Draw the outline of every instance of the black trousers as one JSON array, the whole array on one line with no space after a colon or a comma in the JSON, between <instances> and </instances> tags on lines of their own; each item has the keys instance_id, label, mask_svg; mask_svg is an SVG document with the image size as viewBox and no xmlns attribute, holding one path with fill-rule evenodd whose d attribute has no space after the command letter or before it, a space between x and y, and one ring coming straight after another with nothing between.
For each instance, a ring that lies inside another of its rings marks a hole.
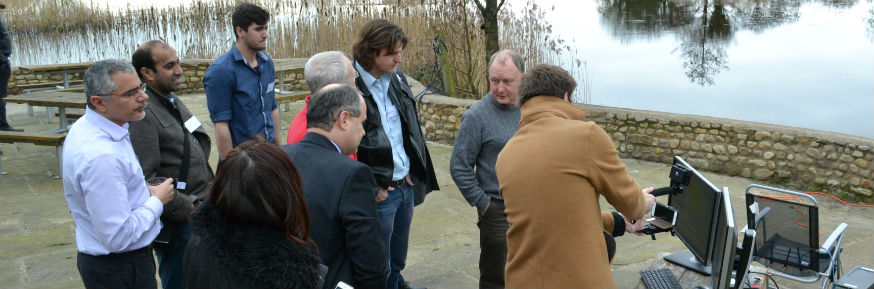
<instances>
[{"instance_id":1,"label":"black trousers","mask_svg":"<svg viewBox=\"0 0 874 289\"><path fill-rule=\"evenodd\" d=\"M480 275L479 288L504 288L505 280L505 268L507 257L507 245L506 234L509 227L507 220L507 216L504 211L504 201L500 199L492 199L484 215L479 215L479 220L477 224L480 230L480 246L481 250L479 264Z\"/></svg>"},{"instance_id":2,"label":"black trousers","mask_svg":"<svg viewBox=\"0 0 874 289\"><path fill-rule=\"evenodd\" d=\"M6 104L3 100L7 95L8 87L8 83L11 76L11 68L8 61L4 61L0 60L0 129L7 129L10 127L8 123L6 109Z\"/></svg>"},{"instance_id":3,"label":"black trousers","mask_svg":"<svg viewBox=\"0 0 874 289\"><path fill-rule=\"evenodd\" d=\"M614 237L609 234L605 232L603 232L608 253L608 258L611 264L616 252L616 243Z\"/></svg>"},{"instance_id":4,"label":"black trousers","mask_svg":"<svg viewBox=\"0 0 874 289\"><path fill-rule=\"evenodd\" d=\"M95 256L82 253L78 253L77 258L77 266L84 284L85 288L91 289L98 288L140 288L157 289L156 268L151 247L144 248L124 253L115 253L107 255Z\"/></svg>"}]
</instances>

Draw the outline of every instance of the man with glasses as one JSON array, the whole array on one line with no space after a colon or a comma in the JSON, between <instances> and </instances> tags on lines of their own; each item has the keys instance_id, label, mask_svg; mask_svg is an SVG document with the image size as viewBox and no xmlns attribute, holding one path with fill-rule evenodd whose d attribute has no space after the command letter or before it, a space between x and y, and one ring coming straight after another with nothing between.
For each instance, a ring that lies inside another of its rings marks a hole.
<instances>
[{"instance_id":1,"label":"man with glasses","mask_svg":"<svg viewBox=\"0 0 874 289\"><path fill-rule=\"evenodd\" d=\"M161 220L165 226L153 244L159 265L159 275L164 289L182 288L184 279L182 267L184 252L191 230L188 219L200 197L203 197L213 179L213 173L208 162L211 145L210 137L206 133L197 117L193 115L182 101L172 93L182 85L183 72L174 49L162 41L154 40L143 44L133 53L132 62L140 79L147 84L148 105L145 110L145 116L143 121L130 122L130 138L146 179L157 177L171 177L177 180L177 188L174 192L173 201L165 205Z\"/></svg>"},{"instance_id":2,"label":"man with glasses","mask_svg":"<svg viewBox=\"0 0 874 289\"><path fill-rule=\"evenodd\" d=\"M235 33L236 41L229 51L217 58L207 69L203 79L207 100L207 104L211 119L215 125L216 141L220 159L224 156L235 146L256 136L261 136L270 142L280 145L280 138L275 136L280 122L274 91L275 70L273 60L266 54L267 26L270 16L266 10L253 4L244 3L237 6L232 15L232 25Z\"/></svg>"},{"instance_id":3,"label":"man with glasses","mask_svg":"<svg viewBox=\"0 0 874 289\"><path fill-rule=\"evenodd\" d=\"M85 71L83 79L84 89L87 99L87 107L84 116L75 122L68 133L63 149L63 181L64 193L76 226L77 266L86 288L157 288L155 264L150 246L162 227L159 219L163 211L163 206L173 199L173 179L168 179L157 186L148 186L132 146L128 132L129 122L143 119L148 97L144 92L145 86L140 81L132 65L116 60L104 60L95 63Z\"/></svg>"}]
</instances>

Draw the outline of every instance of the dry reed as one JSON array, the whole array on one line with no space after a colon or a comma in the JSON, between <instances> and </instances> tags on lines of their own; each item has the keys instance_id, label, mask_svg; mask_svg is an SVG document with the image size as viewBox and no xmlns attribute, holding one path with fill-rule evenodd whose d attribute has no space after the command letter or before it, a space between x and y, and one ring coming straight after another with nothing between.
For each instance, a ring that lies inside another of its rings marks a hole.
<instances>
[{"instance_id":1,"label":"dry reed","mask_svg":"<svg viewBox=\"0 0 874 289\"><path fill-rule=\"evenodd\" d=\"M180 57L187 59L212 59L225 52L235 40L230 25L230 15L239 0L197 0L177 7L115 10L65 0L6 0L9 8L3 17L16 46L12 61L17 65L81 62L108 58L127 59L138 44L151 39L162 39L175 48ZM273 58L304 58L321 51L340 50L349 54L358 28L367 20L378 17L389 19L404 28L411 41L404 53L405 61L402 66L408 73L427 82L433 72L434 55L432 41L436 31L443 31L455 76L457 89L464 98L479 98L488 90L483 35L480 15L469 1L441 0L400 1L378 0L345 1L341 0L252 0L272 13L268 51ZM513 15L510 8L504 8L500 14L501 47L515 50L525 56L527 64L552 63L562 65L579 79L585 81L580 61L562 40L552 35L551 26L545 21L544 11L532 1L525 4L523 15Z\"/></svg>"}]
</instances>

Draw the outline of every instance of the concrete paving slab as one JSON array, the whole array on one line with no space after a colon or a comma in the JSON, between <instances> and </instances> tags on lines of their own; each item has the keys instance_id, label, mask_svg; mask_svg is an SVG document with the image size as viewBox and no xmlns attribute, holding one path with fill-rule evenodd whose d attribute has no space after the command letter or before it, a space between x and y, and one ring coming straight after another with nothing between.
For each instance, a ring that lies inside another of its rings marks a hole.
<instances>
[{"instance_id":1,"label":"concrete paving slab","mask_svg":"<svg viewBox=\"0 0 874 289\"><path fill-rule=\"evenodd\" d=\"M74 226L63 193L61 180L53 179L57 167L54 148L27 144L0 144L4 170L11 172L0 178L0 288L83 288L75 266ZM432 192L423 204L415 208L407 268L402 272L408 281L431 288L476 288L478 284L479 233L475 209L467 204L450 177L448 167L451 147L430 142L429 147L441 187L440 191ZM874 268L874 228L871 224L874 214L871 208L849 207L824 196L816 196L821 206L820 222L824 236L843 221L850 225L843 247L844 268L848 270L858 264ZM619 288L632 288L639 280L639 270L647 268L661 252L675 252L685 249L684 245L676 238L665 235L652 242L648 237L626 236L617 239L618 253L611 267ZM628 159L624 159L630 173L643 186L667 186L669 165ZM744 223L746 216L743 212L743 191L753 180L702 173L717 186L728 186L738 223ZM45 123L44 109L36 108L37 116L26 115L26 105L8 104L12 125L31 131L54 129L58 123ZM208 117L203 93L180 96L201 120L209 135L214 135L214 128ZM286 137L288 125L304 104L300 101L291 104L289 111L281 112L282 140ZM781 288L819 288L814 285L806 285L777 278ZM217 162L216 149L214 145L210 160L214 169ZM602 201L602 208L608 210L612 207ZM414 83L414 91L422 90Z\"/></svg>"}]
</instances>

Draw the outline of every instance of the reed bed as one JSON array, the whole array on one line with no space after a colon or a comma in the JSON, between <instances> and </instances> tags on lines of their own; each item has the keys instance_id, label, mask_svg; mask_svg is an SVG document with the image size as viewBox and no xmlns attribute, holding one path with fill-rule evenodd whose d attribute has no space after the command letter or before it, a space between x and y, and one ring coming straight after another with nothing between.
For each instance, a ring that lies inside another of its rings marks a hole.
<instances>
[{"instance_id":1,"label":"reed bed","mask_svg":"<svg viewBox=\"0 0 874 289\"><path fill-rule=\"evenodd\" d=\"M82 62L108 58L127 59L139 43L154 39L162 39L174 47L182 59L213 59L226 51L235 40L230 25L230 13L240 0L196 0L173 7L112 9L92 3L58 0L6 0L8 8L3 19L12 35L15 47L12 62L19 65ZM405 60L402 66L408 73L427 84L435 79L433 39L437 31L442 31L451 61L453 70L460 97L479 98L488 90L486 60L480 14L471 2L452 0L424 0L416 1L382 0L253 0L248 1L259 5L271 12L270 35L267 52L274 58L304 58L321 51L339 50L349 54L358 28L371 18L386 18L403 27L411 40L404 53ZM500 14L501 47L513 49L525 56L527 65L552 63L564 66L581 82L587 81L584 64L563 40L552 34L551 27L544 18L544 10L532 1L523 4L522 15L512 14L510 7L505 7Z\"/></svg>"}]
</instances>

